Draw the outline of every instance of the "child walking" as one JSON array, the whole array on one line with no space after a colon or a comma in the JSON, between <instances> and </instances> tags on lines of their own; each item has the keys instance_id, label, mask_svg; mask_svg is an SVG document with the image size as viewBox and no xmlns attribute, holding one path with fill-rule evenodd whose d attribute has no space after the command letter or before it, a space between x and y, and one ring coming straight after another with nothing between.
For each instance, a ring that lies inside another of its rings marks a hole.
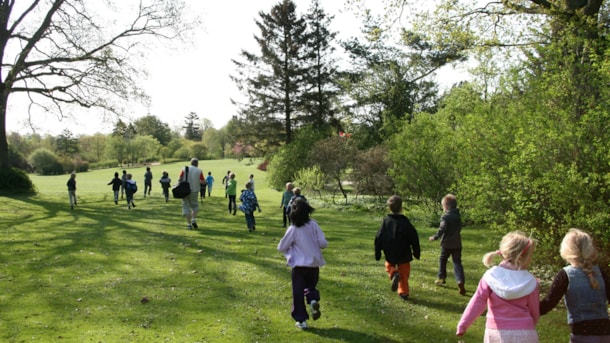
<instances>
[{"instance_id":1,"label":"child walking","mask_svg":"<svg viewBox=\"0 0 610 343\"><path fill-rule=\"evenodd\" d=\"M410 293L408 282L411 268L410 263L414 258L419 260L420 256L420 245L417 231L406 216L402 214L402 201L401 197L397 195L393 195L387 201L387 205L392 213L386 216L383 220L380 228L377 233L374 241L375 249L375 259L379 262L382 250L385 257L385 268L391 281L391 291L396 292L404 300L408 300Z\"/></svg>"},{"instance_id":2,"label":"child walking","mask_svg":"<svg viewBox=\"0 0 610 343\"><path fill-rule=\"evenodd\" d=\"M128 208L128 209L135 208L136 206L133 200L134 193L138 192L137 191L137 186L136 181L132 179L132 174L128 173L126 174L125 187L125 197L127 202Z\"/></svg>"},{"instance_id":3,"label":"child walking","mask_svg":"<svg viewBox=\"0 0 610 343\"><path fill-rule=\"evenodd\" d=\"M444 212L441 218L439 228L435 235L428 238L432 241L440 239L441 252L439 259L439 265L438 278L435 282L436 285L445 285L447 274L447 261L451 255L454 271L454 275L460 295L465 295L466 291L464 286L465 280L463 267L461 259L462 249L461 234L462 224L460 212L457 206L457 200L455 195L451 194L447 194L441 201Z\"/></svg>"},{"instance_id":4,"label":"child walking","mask_svg":"<svg viewBox=\"0 0 610 343\"><path fill-rule=\"evenodd\" d=\"M119 194L123 181L119 177L119 173L115 171L114 176L114 178L106 185L112 185L113 194L114 196L114 200L115 204L118 204Z\"/></svg>"},{"instance_id":5,"label":"child walking","mask_svg":"<svg viewBox=\"0 0 610 343\"><path fill-rule=\"evenodd\" d=\"M560 270L555 277L549 292L540 302L540 314L544 315L554 308L563 297L567 310L567 320L571 330L570 343L610 343L610 320L608 314L608 305L610 301L610 279L596 263L598 254L591 236L583 231L573 228L564 236L560 249L560 255L569 265Z\"/></svg>"},{"instance_id":6,"label":"child walking","mask_svg":"<svg viewBox=\"0 0 610 343\"><path fill-rule=\"evenodd\" d=\"M325 265L325 261L322 255L322 249L327 247L328 243L322 230L315 220L311 219L310 215L314 210L305 199L298 199L293 203L290 215L291 224L278 244L278 250L284 254L287 260L287 265L291 267L292 291L293 300L291 314L297 328L306 330L309 317L305 304L309 304L313 320L319 319L321 315L320 306L320 294L317 288L319 277L319 267Z\"/></svg>"},{"instance_id":7,"label":"child walking","mask_svg":"<svg viewBox=\"0 0 610 343\"><path fill-rule=\"evenodd\" d=\"M214 181L214 177L212 175L211 171L209 171L207 177L205 178L207 185L207 189L208 197L211 197L211 193Z\"/></svg>"},{"instance_id":8,"label":"child walking","mask_svg":"<svg viewBox=\"0 0 610 343\"><path fill-rule=\"evenodd\" d=\"M229 179L226 184L227 185L226 190L226 196L227 194L229 200L228 205L228 209L229 213L235 215L237 210L236 199L237 186L237 182L235 179L235 174L230 172Z\"/></svg>"},{"instance_id":9,"label":"child walking","mask_svg":"<svg viewBox=\"0 0 610 343\"><path fill-rule=\"evenodd\" d=\"M71 209L74 209L74 206L77 205L76 190L76 176L75 172L72 172L69 179L66 184L68 189L70 206Z\"/></svg>"},{"instance_id":10,"label":"child walking","mask_svg":"<svg viewBox=\"0 0 610 343\"><path fill-rule=\"evenodd\" d=\"M294 187L293 183L289 182L285 184L285 190L282 195L281 203L280 204L280 208L282 209L283 217L283 225L284 229L287 225L288 219L288 211L287 211L289 203L292 198L294 194L293 191Z\"/></svg>"},{"instance_id":11,"label":"child walking","mask_svg":"<svg viewBox=\"0 0 610 343\"><path fill-rule=\"evenodd\" d=\"M167 171L163 169L162 176L159 181L161 184L162 189L165 201L166 202L170 201L169 200L169 190L171 186L171 180Z\"/></svg>"},{"instance_id":12,"label":"child walking","mask_svg":"<svg viewBox=\"0 0 610 343\"><path fill-rule=\"evenodd\" d=\"M535 343L539 341L535 327L540 317L539 304L539 286L537 280L527 270L532 258L535 247L535 242L523 233L518 230L505 235L501 241L499 250L485 254L482 262L491 269L486 271L480 281L475 293L469 302L457 326L457 336L461 337L477 318L487 309L487 314L484 342L517 343ZM502 262L497 266L493 266L494 256L501 256Z\"/></svg>"},{"instance_id":13,"label":"child walking","mask_svg":"<svg viewBox=\"0 0 610 343\"><path fill-rule=\"evenodd\" d=\"M241 211L245 213L246 222L249 233L256 230L255 226L256 224L254 215L254 211L258 209L258 212L261 212L260 206L259 206L256 195L252 189L252 182L247 182L245 186L247 188L241 192L240 199L242 203L239 207Z\"/></svg>"}]
</instances>

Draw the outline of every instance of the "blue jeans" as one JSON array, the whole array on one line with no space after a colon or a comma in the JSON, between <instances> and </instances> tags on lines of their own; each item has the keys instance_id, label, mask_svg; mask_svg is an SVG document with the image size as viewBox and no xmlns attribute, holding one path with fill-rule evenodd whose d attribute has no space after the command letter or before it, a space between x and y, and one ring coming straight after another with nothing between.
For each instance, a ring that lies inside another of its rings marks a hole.
<instances>
[{"instance_id":1,"label":"blue jeans","mask_svg":"<svg viewBox=\"0 0 610 343\"><path fill-rule=\"evenodd\" d=\"M462 249L449 249L441 247L441 252L439 260L439 266L438 279L446 279L447 275L446 269L448 260L451 255L452 258L454 272L454 275L457 283L464 283L465 281L464 272L462 263L461 258Z\"/></svg>"}]
</instances>

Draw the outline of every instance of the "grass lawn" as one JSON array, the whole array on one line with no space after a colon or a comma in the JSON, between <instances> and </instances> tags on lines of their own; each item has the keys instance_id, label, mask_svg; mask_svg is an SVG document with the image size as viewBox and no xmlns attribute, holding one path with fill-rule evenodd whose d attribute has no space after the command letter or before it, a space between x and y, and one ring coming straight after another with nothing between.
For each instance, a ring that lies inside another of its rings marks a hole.
<instances>
[{"instance_id":1,"label":"grass lawn","mask_svg":"<svg viewBox=\"0 0 610 343\"><path fill-rule=\"evenodd\" d=\"M309 197L316 210L313 216L320 224L330 243L324 254L328 265L321 269L320 289L322 317L305 331L297 330L290 315L291 305L290 270L276 247L283 233L280 205L281 193L267 187L264 173L244 160L200 161L203 172L212 171L215 181L211 197L202 200L198 230L187 230L178 198L165 204L158 181L165 168L175 183L182 163L153 166L153 195L143 198L143 168L129 169L140 188L135 197L137 208L128 211L125 201L114 204L109 183L116 170L103 170L77 174L77 207L70 211L66 183L68 176L31 176L40 193L33 197L3 197L0 212L0 342L456 342L455 327L485 268L480 261L484 253L497 248L499 236L484 227L465 227L463 233L467 296L460 296L453 281L448 280L447 287L435 286L439 242L428 242L427 237L437 230L424 222L424 216L406 208L419 233L422 247L422 260L413 262L410 283L412 301L405 302L392 292L382 261L374 261L373 239L384 213L363 212L340 207L326 207ZM248 233L242 212L234 216L228 213L221 179L229 169L236 172L239 190L243 187L250 173L255 175L255 188L263 213L256 213L256 232ZM538 326L541 342L567 342L569 335L564 309L560 308L542 318ZM464 342L482 342L485 318L480 317L464 338Z\"/></svg>"}]
</instances>

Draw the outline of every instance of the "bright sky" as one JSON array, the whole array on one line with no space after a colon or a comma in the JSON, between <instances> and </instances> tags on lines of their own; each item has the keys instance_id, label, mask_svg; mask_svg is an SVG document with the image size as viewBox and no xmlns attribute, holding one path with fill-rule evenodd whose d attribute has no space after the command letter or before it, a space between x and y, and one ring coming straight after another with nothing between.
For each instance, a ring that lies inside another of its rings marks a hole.
<instances>
[{"instance_id":1,"label":"bright sky","mask_svg":"<svg viewBox=\"0 0 610 343\"><path fill-rule=\"evenodd\" d=\"M241 49L260 54L253 37L260 34L254 22L260 11L266 12L282 0L256 0L212 1L186 0L193 9L201 13L204 26L196 35L196 46L186 51L167 51L149 56L148 62L149 80L143 80L147 93L151 96L151 108L143 108L135 106L129 116L133 119L149 114L156 116L169 125L171 129L183 127L185 115L191 112L197 113L199 117L211 120L217 129L223 127L236 112L236 108L231 104L230 99L240 97L238 90L228 76L235 72L231 59L239 59ZM67 127L75 135L111 132L114 123L103 122L94 114L84 114L77 118L60 120L53 114L40 115L31 119L37 127L37 133L57 135ZM338 39L345 39L359 34L361 23L354 14L343 11L343 0L321 1L324 11L335 16L330 30L339 32ZM33 132L27 124L27 116L24 109L7 113L7 131L25 134ZM310 7L310 0L294 0L298 13L303 13Z\"/></svg>"}]
</instances>

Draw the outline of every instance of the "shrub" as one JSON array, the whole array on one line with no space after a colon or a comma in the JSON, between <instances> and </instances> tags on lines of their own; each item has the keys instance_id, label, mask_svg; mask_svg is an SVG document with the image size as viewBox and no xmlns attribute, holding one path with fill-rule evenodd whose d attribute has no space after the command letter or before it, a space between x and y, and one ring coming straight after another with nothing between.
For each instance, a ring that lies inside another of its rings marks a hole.
<instances>
[{"instance_id":1,"label":"shrub","mask_svg":"<svg viewBox=\"0 0 610 343\"><path fill-rule=\"evenodd\" d=\"M39 148L30 155L29 160L33 167L35 171L43 175L53 175L62 174L64 171L62 165L55 154L47 149L43 148Z\"/></svg>"},{"instance_id":2,"label":"shrub","mask_svg":"<svg viewBox=\"0 0 610 343\"><path fill-rule=\"evenodd\" d=\"M4 195L23 194L34 194L36 191L34 185L25 172L16 168L7 168L3 169L0 169L0 194Z\"/></svg>"}]
</instances>

